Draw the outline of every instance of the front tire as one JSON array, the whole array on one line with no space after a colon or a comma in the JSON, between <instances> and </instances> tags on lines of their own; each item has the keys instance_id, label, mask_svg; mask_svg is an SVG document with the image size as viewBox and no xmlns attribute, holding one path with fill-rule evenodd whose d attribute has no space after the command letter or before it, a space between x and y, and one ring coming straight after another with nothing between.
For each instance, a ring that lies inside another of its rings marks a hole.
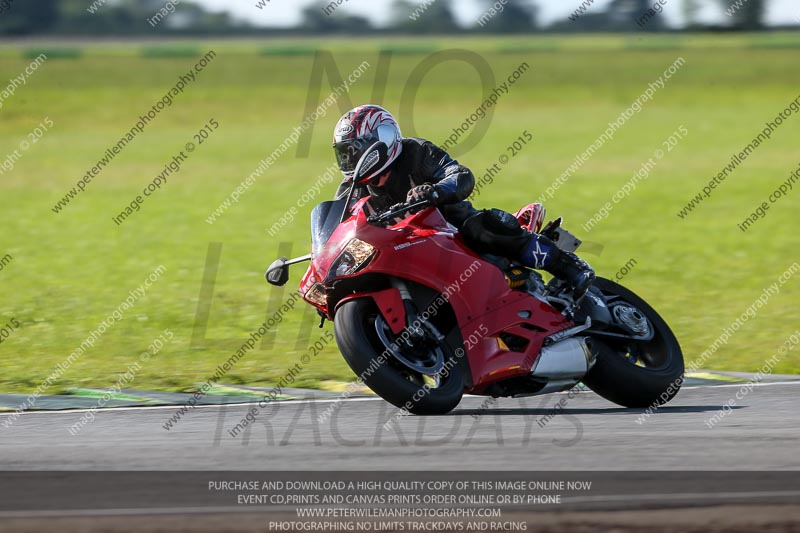
<instances>
[{"instance_id":1,"label":"front tire","mask_svg":"<svg viewBox=\"0 0 800 533\"><path fill-rule=\"evenodd\" d=\"M345 360L356 375L362 379L367 386L384 399L397 407L406 409L413 414L424 415L444 414L452 410L459 404L464 392L465 381L462 367L455 359L455 355L446 343L442 344L449 370L440 374L437 386L431 387L429 377L415 373L394 358L380 339L374 327L380 311L370 298L359 298L344 303L337 311L334 320L334 331L338 346Z\"/></svg>"},{"instance_id":2,"label":"front tire","mask_svg":"<svg viewBox=\"0 0 800 533\"><path fill-rule=\"evenodd\" d=\"M605 278L597 278L593 285L607 297L612 297L639 310L647 319L655 332L651 341L624 341L598 335L592 338L597 355L596 363L582 381L590 388L605 399L628 408L644 408L666 404L676 395L683 382L684 362L680 345L668 325L649 304L625 287Z\"/></svg>"}]
</instances>

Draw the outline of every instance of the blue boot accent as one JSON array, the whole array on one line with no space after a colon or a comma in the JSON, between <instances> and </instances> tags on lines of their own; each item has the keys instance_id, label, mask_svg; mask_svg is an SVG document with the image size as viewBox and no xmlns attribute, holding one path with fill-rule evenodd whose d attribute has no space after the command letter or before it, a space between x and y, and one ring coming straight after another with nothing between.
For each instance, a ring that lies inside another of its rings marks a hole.
<instances>
[{"instance_id":1,"label":"blue boot accent","mask_svg":"<svg viewBox=\"0 0 800 533\"><path fill-rule=\"evenodd\" d=\"M532 234L532 238L524 250L520 262L525 266L529 268L545 270L559 279L566 281L571 287L573 291L573 297L577 302L585 293L594 280L595 274L593 270L588 264L573 253L564 251L558 248L553 241L544 235Z\"/></svg>"},{"instance_id":2,"label":"blue boot accent","mask_svg":"<svg viewBox=\"0 0 800 533\"><path fill-rule=\"evenodd\" d=\"M522 254L521 261L524 266L535 269L547 270L554 263L554 256L558 251L554 251L555 245L550 239L538 234L532 234L532 237Z\"/></svg>"}]
</instances>

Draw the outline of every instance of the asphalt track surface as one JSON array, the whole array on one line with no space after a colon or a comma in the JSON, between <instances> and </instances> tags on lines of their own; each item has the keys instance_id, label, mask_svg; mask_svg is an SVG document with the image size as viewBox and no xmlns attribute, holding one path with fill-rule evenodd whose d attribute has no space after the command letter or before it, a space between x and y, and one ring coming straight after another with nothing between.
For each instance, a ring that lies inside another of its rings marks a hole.
<instances>
[{"instance_id":1,"label":"asphalt track surface","mask_svg":"<svg viewBox=\"0 0 800 533\"><path fill-rule=\"evenodd\" d=\"M177 408L171 407L115 409L96 412L95 419L73 437L66 429L80 418L82 411L25 413L9 428L0 428L0 470L411 470L800 470L800 400L800 382L760 383L738 400L742 385L685 387L676 398L640 423L642 410L621 408L588 391L568 397L565 393L518 399L501 399L481 410L485 398L466 396L458 408L446 416L397 418L398 410L380 399L352 399L341 402L327 421L317 421L334 400L275 402L257 414L253 423L235 438L228 433L249 411L250 405L204 406L192 410L169 431L162 426ZM732 399L737 404L711 429L705 423ZM565 404L560 413L547 420L555 405L563 399Z\"/></svg>"},{"instance_id":2,"label":"asphalt track surface","mask_svg":"<svg viewBox=\"0 0 800 533\"><path fill-rule=\"evenodd\" d=\"M274 403L259 413L247 431L233 438L228 433L252 407L248 405L203 406L193 410L168 432L163 425L175 411L174 407L112 409L95 413L96 419L73 437L66 429L81 417L81 411L26 413L0 433L0 471L62 470L193 471L391 470L508 471L684 471L800 470L799 382L760 383L744 394L742 384L685 387L674 401L642 420L642 410L622 409L589 392L550 395L520 399L500 399L486 406L486 398L468 397L451 414L434 417L397 417L398 410L379 399L355 399L341 402L327 421L317 421L334 400L311 400ZM800 531L800 491L749 491L711 495L699 490L678 493L655 489L606 497L578 499L570 506L531 513L520 508L517 516L530 524L529 531ZM118 510L38 513L0 512L0 531L266 531L267 520L277 516L224 509L180 508L152 512ZM710 429L706 423L732 399L737 404ZM553 417L553 408L561 399L565 406Z\"/></svg>"}]
</instances>

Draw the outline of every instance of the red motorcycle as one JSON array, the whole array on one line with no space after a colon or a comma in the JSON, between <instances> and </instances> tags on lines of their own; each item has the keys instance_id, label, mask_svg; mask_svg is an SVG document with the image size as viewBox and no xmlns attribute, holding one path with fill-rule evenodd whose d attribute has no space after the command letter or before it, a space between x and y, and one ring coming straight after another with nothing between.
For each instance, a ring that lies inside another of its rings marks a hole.
<instances>
[{"instance_id":1,"label":"red motorcycle","mask_svg":"<svg viewBox=\"0 0 800 533\"><path fill-rule=\"evenodd\" d=\"M640 408L666 403L675 396L682 382L684 366L680 345L667 324L646 301L613 281L598 277L586 295L576 302L565 284L555 278L546 283L539 273L498 257L477 255L436 209L423 202L394 205L385 212L368 216L364 208L368 197L352 203L355 182L386 157L385 145L378 143L369 149L356 167L354 183L347 198L320 203L312 212L312 254L292 260L278 259L266 270L269 283L283 286L288 280L288 265L308 260L312 262L301 282L300 293L325 319L333 320L336 342L347 363L360 380L388 402L416 414L442 414L456 408L464 393L496 397L537 395L566 390L582 382L603 397L622 406ZM555 220L542 230L562 248L573 252L581 243ZM539 230L544 210L534 204L517 214L523 226L532 231Z\"/></svg>"}]
</instances>

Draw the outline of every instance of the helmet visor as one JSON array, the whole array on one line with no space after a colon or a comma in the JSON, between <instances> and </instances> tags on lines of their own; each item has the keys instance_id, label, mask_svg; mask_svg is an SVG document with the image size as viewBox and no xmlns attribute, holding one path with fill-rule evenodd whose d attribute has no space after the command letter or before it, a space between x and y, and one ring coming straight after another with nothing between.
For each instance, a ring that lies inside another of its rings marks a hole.
<instances>
[{"instance_id":1,"label":"helmet visor","mask_svg":"<svg viewBox=\"0 0 800 533\"><path fill-rule=\"evenodd\" d=\"M355 141L346 141L334 144L334 149L338 165L341 171L348 174L354 171L357 163L364 152Z\"/></svg>"}]
</instances>

